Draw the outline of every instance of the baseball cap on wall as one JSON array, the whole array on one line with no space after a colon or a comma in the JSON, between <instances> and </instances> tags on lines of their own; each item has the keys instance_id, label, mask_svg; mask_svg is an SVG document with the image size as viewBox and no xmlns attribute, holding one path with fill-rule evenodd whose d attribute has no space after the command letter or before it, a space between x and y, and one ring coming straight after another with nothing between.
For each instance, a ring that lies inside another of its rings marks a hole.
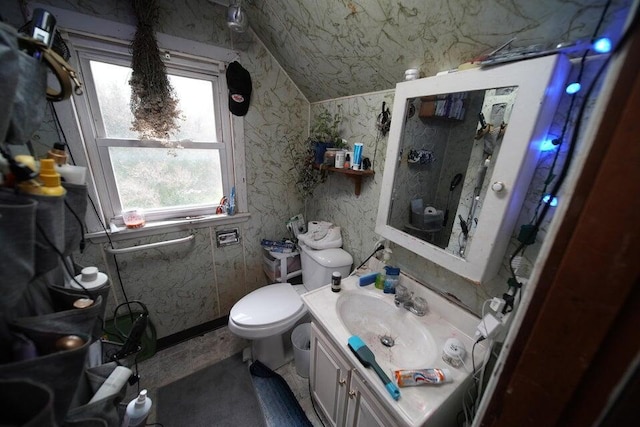
<instances>
[{"instance_id":1,"label":"baseball cap on wall","mask_svg":"<svg viewBox=\"0 0 640 427\"><path fill-rule=\"evenodd\" d=\"M249 107L252 88L251 78L249 72L236 61L232 61L227 68L226 75L229 97L229 109L231 113L237 116L244 116L247 112Z\"/></svg>"}]
</instances>

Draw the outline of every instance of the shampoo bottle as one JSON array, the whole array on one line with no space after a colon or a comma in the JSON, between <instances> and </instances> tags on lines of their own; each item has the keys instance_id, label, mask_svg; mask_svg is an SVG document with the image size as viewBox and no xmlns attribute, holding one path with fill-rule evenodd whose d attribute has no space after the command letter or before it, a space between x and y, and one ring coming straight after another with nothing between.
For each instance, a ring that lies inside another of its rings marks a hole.
<instances>
[{"instance_id":1,"label":"shampoo bottle","mask_svg":"<svg viewBox=\"0 0 640 427\"><path fill-rule=\"evenodd\" d=\"M140 391L140 392L137 398L133 399L127 406L127 407L123 422L122 427L129 427L144 426L150 411L152 403L151 399L147 397L147 389Z\"/></svg>"}]
</instances>

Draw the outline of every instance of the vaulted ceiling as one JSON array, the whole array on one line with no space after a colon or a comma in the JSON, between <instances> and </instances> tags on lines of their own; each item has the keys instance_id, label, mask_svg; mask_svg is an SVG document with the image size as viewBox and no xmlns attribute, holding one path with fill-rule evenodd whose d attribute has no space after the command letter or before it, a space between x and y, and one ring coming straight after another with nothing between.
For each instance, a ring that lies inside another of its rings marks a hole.
<instances>
[{"instance_id":1,"label":"vaulted ceiling","mask_svg":"<svg viewBox=\"0 0 640 427\"><path fill-rule=\"evenodd\" d=\"M453 68L495 48L515 37L513 46L554 45L558 42L591 38L608 1L578 0L285 0L244 0L251 28L267 47L311 102L393 88L397 82L403 80L406 68L419 68L423 76L433 75L440 71ZM606 12L607 17L599 33L615 37L632 0L615 0Z\"/></svg>"}]
</instances>

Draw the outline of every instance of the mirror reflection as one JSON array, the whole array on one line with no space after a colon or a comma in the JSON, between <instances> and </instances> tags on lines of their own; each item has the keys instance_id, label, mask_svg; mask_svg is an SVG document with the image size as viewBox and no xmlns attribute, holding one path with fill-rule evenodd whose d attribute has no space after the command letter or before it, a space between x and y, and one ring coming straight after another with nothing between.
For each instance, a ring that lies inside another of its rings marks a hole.
<instances>
[{"instance_id":1,"label":"mirror reflection","mask_svg":"<svg viewBox=\"0 0 640 427\"><path fill-rule=\"evenodd\" d=\"M464 259L466 247L470 242L478 225L478 219L504 135L508 130L509 119L518 93L518 86L510 86L485 90L451 93L408 99L405 108L405 123L401 133L399 156L394 178L393 194L387 224Z\"/></svg>"}]
</instances>

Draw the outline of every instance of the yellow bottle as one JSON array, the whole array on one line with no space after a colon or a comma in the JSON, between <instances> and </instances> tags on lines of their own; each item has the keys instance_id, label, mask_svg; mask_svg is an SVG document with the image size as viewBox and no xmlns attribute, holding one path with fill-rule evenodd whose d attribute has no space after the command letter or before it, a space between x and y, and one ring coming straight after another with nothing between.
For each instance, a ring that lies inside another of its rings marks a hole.
<instances>
[{"instance_id":1,"label":"yellow bottle","mask_svg":"<svg viewBox=\"0 0 640 427\"><path fill-rule=\"evenodd\" d=\"M60 185L61 181L60 174L56 172L54 165L55 163L53 159L42 159L40 162L40 170L38 180L31 180L18 184L21 191L32 194L48 196L63 196L66 194L66 190Z\"/></svg>"}]
</instances>

